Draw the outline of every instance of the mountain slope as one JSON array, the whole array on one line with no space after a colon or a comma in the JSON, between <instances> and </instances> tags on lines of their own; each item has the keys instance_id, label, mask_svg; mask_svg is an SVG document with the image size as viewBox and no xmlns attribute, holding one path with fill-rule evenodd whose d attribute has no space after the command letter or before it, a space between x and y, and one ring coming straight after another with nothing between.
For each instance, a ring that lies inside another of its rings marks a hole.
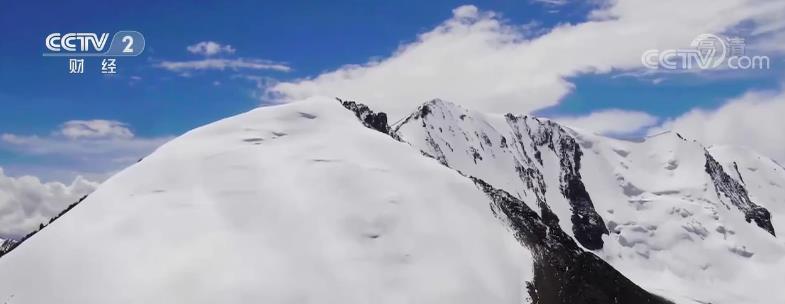
<instances>
[{"instance_id":1,"label":"mountain slope","mask_svg":"<svg viewBox=\"0 0 785 304\"><path fill-rule=\"evenodd\" d=\"M729 172L730 177L735 179L744 186L753 202L767 202L766 208L770 211L772 216L771 221L774 230L785 233L785 168L781 165L770 159L745 148L725 146L712 146L707 149L718 162L722 164L725 172Z\"/></svg>"},{"instance_id":2,"label":"mountain slope","mask_svg":"<svg viewBox=\"0 0 785 304\"><path fill-rule=\"evenodd\" d=\"M77 207L0 260L0 297L12 295L18 303L325 303L436 303L519 302L526 281L533 275L528 251L489 212L487 198L471 181L375 131L363 128L349 112L332 102L306 102L253 111L203 127L170 142L145 159L111 178ZM421 182L412 183L413 177L426 177Z\"/></svg>"},{"instance_id":3,"label":"mountain slope","mask_svg":"<svg viewBox=\"0 0 785 304\"><path fill-rule=\"evenodd\" d=\"M785 283L785 243L776 237L784 209L775 185L785 185L782 172L764 159L702 146L669 132L638 143L609 139L530 116L481 114L438 99L427 103L391 127L386 116L356 102L316 98L296 103L258 109L193 130L159 148L156 152L108 180L78 205L0 259L0 296L22 303L282 303L587 303L769 303L785 300L785 294L771 288Z\"/></svg>"},{"instance_id":4,"label":"mountain slope","mask_svg":"<svg viewBox=\"0 0 785 304\"><path fill-rule=\"evenodd\" d=\"M746 187L731 187L723 177L730 174L728 170L712 165L714 159L711 150L694 141L687 140L674 133L666 133L646 139L642 142L625 142L574 132L585 151L584 180L590 193L595 197L611 232L605 246L598 254L634 281L651 290L708 303L768 303L785 301L785 292L770 292L772 286L785 283L782 276L776 274L785 271L785 242L775 236L776 230L749 217L744 208L733 201L744 198L745 203L753 204L767 213L778 210L778 202L753 198L747 202ZM759 220L769 222L769 217L761 215ZM770 187L762 192L773 191Z\"/></svg>"},{"instance_id":5,"label":"mountain slope","mask_svg":"<svg viewBox=\"0 0 785 304\"><path fill-rule=\"evenodd\" d=\"M598 303L670 303L670 301L650 293L639 287L592 253L584 251L560 226L558 216L552 212L549 206L542 196L537 195L536 204L540 211L540 215L522 200L511 195L506 190L498 189L481 179L474 176L467 176L473 181L491 198L491 211L511 228L513 233L533 254L534 276L532 280L526 282L528 296L522 300L526 303L563 303L567 304ZM343 101L339 99L343 106L354 112L363 123L367 127L389 135L394 139L406 142L400 131L401 126L414 120L423 120L422 127L426 130L434 128L426 123L427 116L432 115L430 106L443 106L457 110L461 108L436 100L424 105L394 129L386 127L386 114L376 113L364 106L351 101ZM438 160L440 164L452 168L432 135L426 133L425 141L432 150L428 152L421 150L424 155ZM569 154L575 162L567 162L567 170L562 175L573 174L578 176L576 164L579 157ZM567 189L562 192L572 202L576 196L573 190ZM569 151L579 153L573 140L559 147L569 146ZM472 149L464 151L473 158L476 166L477 149ZM540 176L537 191L543 195L545 187ZM482 138L487 144L491 145L485 132L482 136L475 132L478 139ZM566 184L581 183L573 178L565 178ZM517 162L515 169L520 172L523 167ZM575 208L582 212L585 206L579 205ZM441 119L447 118L446 112L442 112ZM584 190L580 198L588 197ZM537 173L536 169L524 168ZM453 151L448 142L444 142ZM532 186L530 179L527 185ZM464 133L464 139L469 140ZM520 177L526 179L529 175ZM515 138L521 140L520 135ZM455 170L464 175L460 170Z\"/></svg>"},{"instance_id":6,"label":"mountain slope","mask_svg":"<svg viewBox=\"0 0 785 304\"><path fill-rule=\"evenodd\" d=\"M751 190L731 178L727 166L720 166L711 154L718 152L669 132L637 142L615 140L559 125L547 120L526 116L497 116L478 113L444 101L433 100L393 127L395 135L450 167L470 175L479 177L525 201L534 210L544 210L542 202L558 216L560 227L585 248L591 250L645 288L678 299L715 303L767 303L775 299L785 299L785 293L766 292L773 280L785 283L775 275L785 269L785 244L774 236L783 205L781 197L782 167L756 158L760 163L749 166L780 175L748 178L756 184Z\"/></svg>"},{"instance_id":7,"label":"mountain slope","mask_svg":"<svg viewBox=\"0 0 785 304\"><path fill-rule=\"evenodd\" d=\"M587 249L602 249L602 235L608 234L605 224L594 208L592 201L584 186L579 172L582 152L573 138L560 126L550 121L520 116L506 115L503 120L499 117L490 118L479 113L468 111L439 99L426 104L395 127L395 134L422 151L437 158L442 164L470 175L484 179L512 193L517 193L519 198L530 198L532 208L539 209L546 205L555 210L558 217L571 220L560 222L562 229L570 234ZM557 189L546 189L549 185Z\"/></svg>"}]
</instances>

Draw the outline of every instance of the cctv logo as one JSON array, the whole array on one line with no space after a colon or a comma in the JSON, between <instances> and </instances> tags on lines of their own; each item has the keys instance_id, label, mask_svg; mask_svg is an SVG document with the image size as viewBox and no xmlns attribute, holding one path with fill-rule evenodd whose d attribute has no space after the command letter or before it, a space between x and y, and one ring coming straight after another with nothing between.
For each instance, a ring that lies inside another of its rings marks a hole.
<instances>
[{"instance_id":1,"label":"cctv logo","mask_svg":"<svg viewBox=\"0 0 785 304\"><path fill-rule=\"evenodd\" d=\"M47 49L43 56L60 57L117 57L138 56L143 52L146 43L144 37L141 32L130 30L117 31L110 40L110 33L93 33L89 32L71 33L52 33L46 36L45 41L45 45Z\"/></svg>"},{"instance_id":2,"label":"cctv logo","mask_svg":"<svg viewBox=\"0 0 785 304\"><path fill-rule=\"evenodd\" d=\"M46 47L53 52L60 52L61 50L71 52L80 52L85 53L93 51L95 52L99 52L103 51L109 36L109 33L104 33L100 34L100 38L97 33L67 33L63 35L59 33L52 33L46 37Z\"/></svg>"}]
</instances>

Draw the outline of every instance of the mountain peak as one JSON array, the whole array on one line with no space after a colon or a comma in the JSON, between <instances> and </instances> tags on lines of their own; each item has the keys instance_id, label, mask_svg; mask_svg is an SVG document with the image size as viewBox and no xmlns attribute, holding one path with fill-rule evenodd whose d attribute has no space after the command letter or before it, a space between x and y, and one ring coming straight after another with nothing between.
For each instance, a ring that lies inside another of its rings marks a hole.
<instances>
[{"instance_id":1,"label":"mountain peak","mask_svg":"<svg viewBox=\"0 0 785 304\"><path fill-rule=\"evenodd\" d=\"M357 303L379 302L468 303L486 302L535 303L768 303L785 301L785 295L768 293L770 286L785 285L784 245L774 232L785 229L785 171L767 161L737 153L720 153L683 139L662 136L641 142L626 142L573 130L549 120L526 115L482 114L442 100L430 100L391 127L386 115L355 101L316 98L306 101L257 109L192 130L104 182L93 194L0 259L0 296L13 294L20 303L96 303L119 302L169 303L314 302Z\"/></svg>"}]
</instances>

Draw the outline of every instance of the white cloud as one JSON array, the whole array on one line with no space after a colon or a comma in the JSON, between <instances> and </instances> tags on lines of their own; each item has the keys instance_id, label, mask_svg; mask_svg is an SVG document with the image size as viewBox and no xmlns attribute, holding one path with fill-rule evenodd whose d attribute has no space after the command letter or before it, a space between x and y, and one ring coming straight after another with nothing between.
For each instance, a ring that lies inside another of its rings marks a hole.
<instances>
[{"instance_id":1,"label":"white cloud","mask_svg":"<svg viewBox=\"0 0 785 304\"><path fill-rule=\"evenodd\" d=\"M567 0L532 0L532 2L539 3L541 3L552 6L562 6L570 2Z\"/></svg>"},{"instance_id":2,"label":"white cloud","mask_svg":"<svg viewBox=\"0 0 785 304\"><path fill-rule=\"evenodd\" d=\"M479 12L478 8L476 6L470 5L464 5L457 8L456 8L452 11L453 15L453 18L461 19L464 18L475 18L478 16Z\"/></svg>"},{"instance_id":3,"label":"white cloud","mask_svg":"<svg viewBox=\"0 0 785 304\"><path fill-rule=\"evenodd\" d=\"M645 128L653 126L658 122L657 118L647 113L635 111L630 111L615 109L610 109L591 113L585 116L563 117L557 117L552 119L566 125L594 132L599 134L614 135L625 135L632 134L643 131Z\"/></svg>"},{"instance_id":4,"label":"white cloud","mask_svg":"<svg viewBox=\"0 0 785 304\"><path fill-rule=\"evenodd\" d=\"M62 124L59 129L46 136L13 134L7 133L0 134L0 149L14 153L28 156L50 164L49 171L58 173L47 177L56 176L60 181L64 178L71 179L78 175L97 177L106 177L117 170L129 165L152 152L156 148L172 138L168 136L148 138L138 137L122 122L106 120L74 120Z\"/></svg>"},{"instance_id":5,"label":"white cloud","mask_svg":"<svg viewBox=\"0 0 785 304\"><path fill-rule=\"evenodd\" d=\"M287 72L293 70L288 65L267 60L259 59L247 59L239 58L237 59L207 59L187 61L164 61L158 64L158 66L167 70L175 72L181 72L191 70L224 70L228 69L235 70L243 69L262 70L270 70L282 72Z\"/></svg>"},{"instance_id":6,"label":"white cloud","mask_svg":"<svg viewBox=\"0 0 785 304\"><path fill-rule=\"evenodd\" d=\"M673 130L683 135L687 138L695 139L707 145L720 144L748 147L758 152L773 158L781 163L785 163L785 148L783 132L785 128L785 91L781 89L776 91L752 91L731 100L719 108L712 110L695 109L679 117L666 121L662 125L652 129L648 133L655 133L665 130Z\"/></svg>"},{"instance_id":7,"label":"white cloud","mask_svg":"<svg viewBox=\"0 0 785 304\"><path fill-rule=\"evenodd\" d=\"M42 137L34 135L23 135L4 133L0 135L0 148L2 148L27 154L40 155L54 155L67 156L77 158L91 158L96 156L109 157L112 159L125 158L128 154L133 155L144 156L156 148L170 139L169 137L155 138L100 138L94 139L88 138L74 139L55 136L50 136Z\"/></svg>"},{"instance_id":8,"label":"white cloud","mask_svg":"<svg viewBox=\"0 0 785 304\"><path fill-rule=\"evenodd\" d=\"M49 219L57 215L69 205L95 189L98 184L78 177L68 185L57 182L42 183L38 178L30 176L14 177L7 176L2 168L0 168L0 239L18 239L30 232L36 230L41 223L47 223Z\"/></svg>"},{"instance_id":9,"label":"white cloud","mask_svg":"<svg viewBox=\"0 0 785 304\"><path fill-rule=\"evenodd\" d=\"M124 139L133 138L134 134L128 129L127 125L121 122L110 120L72 120L64 123L58 133L70 139L75 139L86 138L90 139L103 138L120 138Z\"/></svg>"},{"instance_id":10,"label":"white cloud","mask_svg":"<svg viewBox=\"0 0 785 304\"><path fill-rule=\"evenodd\" d=\"M773 12L785 10L785 1L762 3L755 0L638 1L621 0L607 2L591 13L589 21L577 24L562 24L541 35L531 32L531 28L508 25L493 12L482 12L473 6L462 6L455 9L452 17L432 30L420 35L415 42L403 45L389 57L357 65L350 65L310 78L278 83L266 89L269 96L274 96L277 101L294 101L317 95L342 97L361 101L389 113L395 118L404 115L426 100L437 97L455 102L481 111L526 113L558 103L574 86L565 79L579 74L641 69L640 56L647 49L664 49L688 47L690 42L700 33L721 33L741 23L752 24L753 30L774 23Z\"/></svg>"},{"instance_id":11,"label":"white cloud","mask_svg":"<svg viewBox=\"0 0 785 304\"><path fill-rule=\"evenodd\" d=\"M187 46L187 51L191 53L201 55L210 56L222 53L231 54L235 53L236 49L229 45L222 45L219 43L211 41L203 41L197 43L193 45Z\"/></svg>"},{"instance_id":12,"label":"white cloud","mask_svg":"<svg viewBox=\"0 0 785 304\"><path fill-rule=\"evenodd\" d=\"M264 59L254 58L203 58L205 59L178 61L165 61L155 64L155 66L174 72L183 77L192 77L192 71L221 70L266 70L282 72L288 72L293 69L284 63ZM203 41L187 47L187 49L190 53L207 56L211 56L221 54L233 54L236 50L230 45L225 45L212 41Z\"/></svg>"}]
</instances>

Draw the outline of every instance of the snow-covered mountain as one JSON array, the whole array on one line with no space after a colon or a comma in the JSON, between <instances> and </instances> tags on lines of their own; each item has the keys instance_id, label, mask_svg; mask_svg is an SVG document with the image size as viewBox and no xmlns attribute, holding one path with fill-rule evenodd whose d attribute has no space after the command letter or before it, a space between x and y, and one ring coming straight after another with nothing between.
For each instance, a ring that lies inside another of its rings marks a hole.
<instances>
[{"instance_id":1,"label":"snow-covered mountain","mask_svg":"<svg viewBox=\"0 0 785 304\"><path fill-rule=\"evenodd\" d=\"M425 104L415 113L393 127L396 134L405 142L466 175L478 177L516 196L535 210L544 205L559 217L562 230L577 240L584 249L592 251L644 288L676 301L714 303L772 303L785 301L785 292L772 292L771 287L785 285L785 242L775 234L785 229L785 169L768 159L748 151L721 147L706 147L671 132L656 135L639 142L616 140L569 128L545 119L517 115L494 116L470 111L446 102L436 100Z\"/></svg>"},{"instance_id":2,"label":"snow-covered mountain","mask_svg":"<svg viewBox=\"0 0 785 304\"><path fill-rule=\"evenodd\" d=\"M670 132L633 142L607 138L531 116L481 114L441 100L429 101L401 120L389 125L386 116L358 103L316 98L300 102L258 109L190 131L105 182L92 195L0 259L0 299L11 297L17 303L548 303L782 303L785 293L776 287L785 285L785 242L778 236L785 227L785 168L748 150L729 147L707 147Z\"/></svg>"}]
</instances>

